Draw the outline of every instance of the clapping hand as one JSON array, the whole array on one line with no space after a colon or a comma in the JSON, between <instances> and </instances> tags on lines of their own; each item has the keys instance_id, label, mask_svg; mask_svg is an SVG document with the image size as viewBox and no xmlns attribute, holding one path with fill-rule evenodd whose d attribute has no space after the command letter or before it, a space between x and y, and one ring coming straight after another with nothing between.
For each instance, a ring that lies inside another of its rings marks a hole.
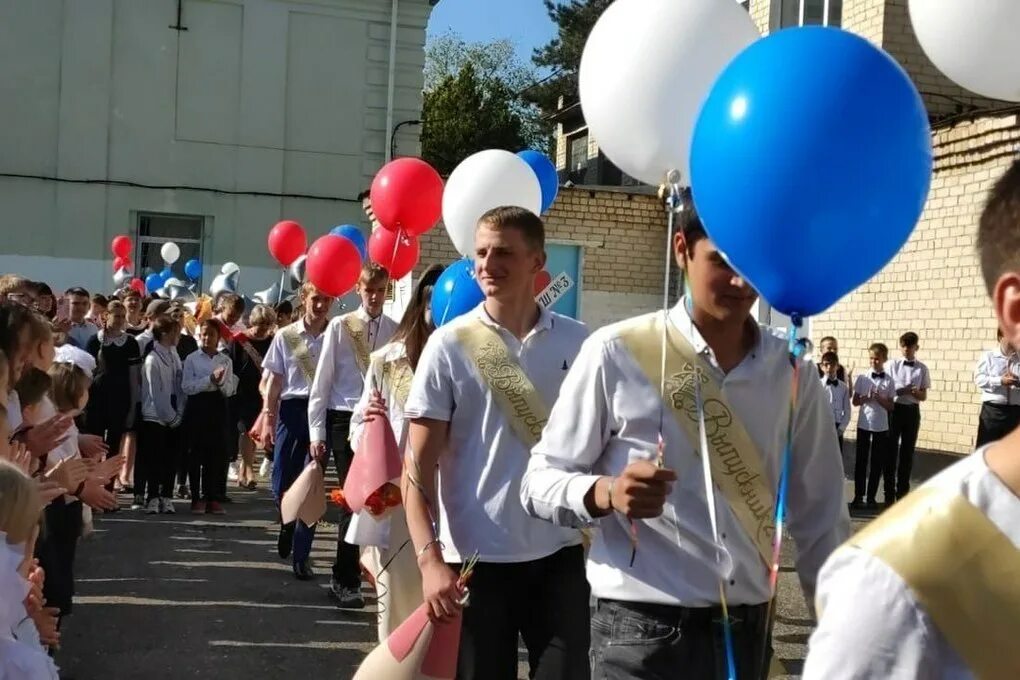
<instances>
[{"instance_id":1,"label":"clapping hand","mask_svg":"<svg viewBox=\"0 0 1020 680\"><path fill-rule=\"evenodd\" d=\"M74 420L69 416L57 414L39 425L25 431L21 437L31 455L38 458L46 455L66 439L66 434Z\"/></svg>"},{"instance_id":2,"label":"clapping hand","mask_svg":"<svg viewBox=\"0 0 1020 680\"><path fill-rule=\"evenodd\" d=\"M80 434L78 438L79 448L81 455L85 458L95 458L100 459L109 452L109 447L101 436L90 434Z\"/></svg>"},{"instance_id":3,"label":"clapping hand","mask_svg":"<svg viewBox=\"0 0 1020 680\"><path fill-rule=\"evenodd\" d=\"M213 370L211 376L211 380L214 385L218 386L222 385L225 378L226 368L221 366Z\"/></svg>"},{"instance_id":4,"label":"clapping hand","mask_svg":"<svg viewBox=\"0 0 1020 680\"><path fill-rule=\"evenodd\" d=\"M31 465L32 457L24 443L16 441L10 444L6 458L28 476L31 472Z\"/></svg>"},{"instance_id":5,"label":"clapping hand","mask_svg":"<svg viewBox=\"0 0 1020 680\"><path fill-rule=\"evenodd\" d=\"M112 510L118 507L117 497L111 492L106 489L101 482L93 478L86 480L85 485L80 495L81 500L94 509L105 510Z\"/></svg>"},{"instance_id":6,"label":"clapping hand","mask_svg":"<svg viewBox=\"0 0 1020 680\"><path fill-rule=\"evenodd\" d=\"M65 489L75 490L85 480L88 475L89 469L84 460L80 458L73 458L69 459L63 459L59 461L45 473L46 480L55 482L61 487Z\"/></svg>"},{"instance_id":7,"label":"clapping hand","mask_svg":"<svg viewBox=\"0 0 1020 680\"><path fill-rule=\"evenodd\" d=\"M124 457L123 453L106 459L95 468L92 473L93 478L104 483L111 481L112 477L119 473L123 465Z\"/></svg>"},{"instance_id":8,"label":"clapping hand","mask_svg":"<svg viewBox=\"0 0 1020 680\"><path fill-rule=\"evenodd\" d=\"M43 505L47 505L57 498L69 492L68 489L64 488L57 482L40 479L38 490Z\"/></svg>"}]
</instances>

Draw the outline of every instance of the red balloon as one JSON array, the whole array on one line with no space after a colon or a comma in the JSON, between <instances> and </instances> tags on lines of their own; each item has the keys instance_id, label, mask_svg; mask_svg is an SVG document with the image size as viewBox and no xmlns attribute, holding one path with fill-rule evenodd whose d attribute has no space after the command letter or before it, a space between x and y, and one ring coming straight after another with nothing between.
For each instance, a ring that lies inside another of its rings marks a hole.
<instances>
[{"instance_id":1,"label":"red balloon","mask_svg":"<svg viewBox=\"0 0 1020 680\"><path fill-rule=\"evenodd\" d=\"M314 242L308 252L306 263L306 275L308 280L323 293L338 298L350 291L356 284L359 278L361 269L361 258L356 246L348 239L330 234L322 237Z\"/></svg>"},{"instance_id":2,"label":"red balloon","mask_svg":"<svg viewBox=\"0 0 1020 680\"><path fill-rule=\"evenodd\" d=\"M547 270L542 270L536 275L534 285L534 294L537 296L551 283L552 279L551 275Z\"/></svg>"},{"instance_id":3,"label":"red balloon","mask_svg":"<svg viewBox=\"0 0 1020 680\"><path fill-rule=\"evenodd\" d=\"M370 197L372 210L382 226L393 231L403 231L411 236L417 236L430 230L439 220L442 210L443 182L438 172L423 160L416 158L400 158L385 165L374 178L371 188Z\"/></svg>"},{"instance_id":4,"label":"red balloon","mask_svg":"<svg viewBox=\"0 0 1020 680\"><path fill-rule=\"evenodd\" d=\"M270 230L268 238L269 251L281 266L288 267L304 254L307 247L306 235L302 226L297 222L286 220L278 223Z\"/></svg>"},{"instance_id":5,"label":"red balloon","mask_svg":"<svg viewBox=\"0 0 1020 680\"><path fill-rule=\"evenodd\" d=\"M133 278L129 284L131 288L135 290L140 294L144 296L146 291L144 282L139 278Z\"/></svg>"},{"instance_id":6,"label":"red balloon","mask_svg":"<svg viewBox=\"0 0 1020 680\"><path fill-rule=\"evenodd\" d=\"M116 257L129 258L133 247L131 240L125 235L118 235L112 240L111 247L113 253Z\"/></svg>"},{"instance_id":7,"label":"red balloon","mask_svg":"<svg viewBox=\"0 0 1020 680\"><path fill-rule=\"evenodd\" d=\"M132 269L133 265L130 258L121 256L115 258L113 264L113 268L114 272L118 271L123 268Z\"/></svg>"},{"instance_id":8,"label":"red balloon","mask_svg":"<svg viewBox=\"0 0 1020 680\"><path fill-rule=\"evenodd\" d=\"M388 271L392 279L401 279L413 270L419 259L420 245L417 237L399 233L385 229L376 229L369 238L368 249L371 260Z\"/></svg>"}]
</instances>

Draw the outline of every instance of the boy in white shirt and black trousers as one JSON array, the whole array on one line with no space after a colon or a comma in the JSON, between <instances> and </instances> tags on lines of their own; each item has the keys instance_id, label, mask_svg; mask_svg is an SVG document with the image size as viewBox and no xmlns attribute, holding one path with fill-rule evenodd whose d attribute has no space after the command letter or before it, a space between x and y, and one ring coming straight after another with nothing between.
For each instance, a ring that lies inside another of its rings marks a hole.
<instances>
[{"instance_id":1,"label":"boy in white shirt and black trousers","mask_svg":"<svg viewBox=\"0 0 1020 680\"><path fill-rule=\"evenodd\" d=\"M845 429L849 424L851 416L851 401L849 388L843 380L837 377L840 366L838 356L835 352L830 351L822 354L819 367L822 372L821 382L825 390L832 413L840 452L842 453Z\"/></svg>"},{"instance_id":2,"label":"boy in white shirt and black trousers","mask_svg":"<svg viewBox=\"0 0 1020 680\"><path fill-rule=\"evenodd\" d=\"M1001 329L997 332L998 348L984 352L976 367L974 377L977 387L982 391L981 398L982 403L976 440L976 447L1001 439L1020 424L1020 378L1020 357L1014 347L1004 338Z\"/></svg>"},{"instance_id":3,"label":"boy in white shirt and black trousers","mask_svg":"<svg viewBox=\"0 0 1020 680\"><path fill-rule=\"evenodd\" d=\"M891 414L889 452L884 476L886 489L895 485L895 500L902 498L909 492L912 467L920 424L920 402L925 401L931 385L930 376L927 366L916 358L916 353L919 348L919 338L915 332L907 332L901 336L899 342L903 356L887 363L885 371L893 378L896 395L893 413Z\"/></svg>"},{"instance_id":4,"label":"boy in white shirt and black trousers","mask_svg":"<svg viewBox=\"0 0 1020 680\"><path fill-rule=\"evenodd\" d=\"M186 399L181 387L182 365L176 347L181 328L179 324L168 316L161 316L152 325L153 342L143 364L142 381L142 421L136 465L136 496L147 494L146 509L148 514L164 513L171 514L175 512L172 500L178 452L173 449L179 438L172 435L182 422Z\"/></svg>"},{"instance_id":5,"label":"boy in white shirt and black trousers","mask_svg":"<svg viewBox=\"0 0 1020 680\"><path fill-rule=\"evenodd\" d=\"M229 410L228 400L236 391L237 379L233 374L231 358L218 351L221 325L217 320L208 319L199 327L199 349L184 360L182 385L184 393L188 396L185 414L185 426L187 430L189 483L192 495L191 510L192 514L225 514L219 500L225 486L228 443L232 434L227 417Z\"/></svg>"},{"instance_id":6,"label":"boy in white shirt and black trousers","mask_svg":"<svg viewBox=\"0 0 1020 680\"><path fill-rule=\"evenodd\" d=\"M362 305L353 312L333 319L328 325L323 343L323 348L310 394L308 414L312 453L325 470L331 451L341 487L345 482L353 457L350 440L351 417L364 389L364 377L368 368L370 354L387 343L396 329L397 323L382 313L389 281L387 271L372 263L366 263L362 269L357 288ZM336 556L332 571L329 594L340 608L364 608L364 601L361 590L360 548L343 541L353 517L349 510L339 509Z\"/></svg>"},{"instance_id":7,"label":"boy in white shirt and black trousers","mask_svg":"<svg viewBox=\"0 0 1020 680\"><path fill-rule=\"evenodd\" d=\"M329 310L335 299L318 290L313 284L305 283L300 291L304 315L296 322L277 331L263 361L263 367L269 374L263 405L263 430L261 439L268 446L274 446L272 489L278 506L286 492L301 473L310 459L310 443L308 425L309 394L322 348ZM281 524L277 547L280 557L284 559L292 555L294 576L300 580L311 580L314 576L309 560L315 528L298 519L295 523Z\"/></svg>"},{"instance_id":8,"label":"boy in white shirt and black trousers","mask_svg":"<svg viewBox=\"0 0 1020 680\"><path fill-rule=\"evenodd\" d=\"M522 208L501 207L481 216L475 234L475 273L486 298L482 304L434 331L419 361L404 412L411 421L407 469L413 482L405 500L408 524L422 575L423 596L433 618L446 619L462 611L463 617L457 671L457 680L505 680L517 678L519 634L527 648L531 677L547 680L589 680L589 587L585 580L581 532L556 526L528 516L520 502L520 486L532 446L537 441L562 381L588 331L581 323L539 307L534 298L533 280L546 264L542 219ZM466 609L458 583L459 567L477 553L478 561L467 587L471 598ZM570 403L569 422L583 402Z\"/></svg>"},{"instance_id":9,"label":"boy in white shirt and black trousers","mask_svg":"<svg viewBox=\"0 0 1020 680\"><path fill-rule=\"evenodd\" d=\"M528 513L562 526L598 525L588 558L587 576L598 602L592 622L592 677L604 680L716 679L727 675L720 592L725 591L730 617L737 679L760 678L769 667L771 644L767 629L772 535L763 524L771 525L786 440L792 376L787 337L755 323L750 311L758 295L730 266L708 238L689 198L673 241L674 255L685 273L685 294L664 319L661 311L599 329L584 344L564 383L541 440L534 450L520 490ZM842 500L843 469L833 432L832 416L813 365L806 359L799 372L799 400L794 413L788 527L798 547L797 569L807 598L813 597L815 576L823 561L848 535L848 516ZM713 470L720 532L717 542L709 519L697 413L706 415L708 459L723 466ZM663 331L667 333L665 399L662 394ZM703 375L700 401L692 379Z\"/></svg>"},{"instance_id":10,"label":"boy in white shirt and black trousers","mask_svg":"<svg viewBox=\"0 0 1020 680\"><path fill-rule=\"evenodd\" d=\"M877 496L879 479L883 476L889 451L889 414L894 408L895 389L893 379L883 370L888 357L888 347L882 343L874 343L869 348L869 359L871 370L863 372L855 381L852 404L860 407L858 422L855 461L855 487L854 496L850 506L851 510L878 509ZM895 489L890 479L886 479L884 500L887 507L895 501ZM866 495L868 505L863 504Z\"/></svg>"}]
</instances>

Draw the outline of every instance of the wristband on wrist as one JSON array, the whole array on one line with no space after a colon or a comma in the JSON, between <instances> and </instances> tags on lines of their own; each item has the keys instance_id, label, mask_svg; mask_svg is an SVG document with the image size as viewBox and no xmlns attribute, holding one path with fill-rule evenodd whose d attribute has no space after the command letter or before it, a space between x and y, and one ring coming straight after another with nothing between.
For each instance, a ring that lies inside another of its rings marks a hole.
<instances>
[{"instance_id":1,"label":"wristband on wrist","mask_svg":"<svg viewBox=\"0 0 1020 680\"><path fill-rule=\"evenodd\" d=\"M80 495L84 488L85 484L84 480L76 489L71 495L76 497L80 497Z\"/></svg>"},{"instance_id":2,"label":"wristband on wrist","mask_svg":"<svg viewBox=\"0 0 1020 680\"><path fill-rule=\"evenodd\" d=\"M613 501L613 487L618 478L616 477L611 477L609 483L607 490L607 495L609 507L609 510L615 511L615 507Z\"/></svg>"},{"instance_id":3,"label":"wristband on wrist","mask_svg":"<svg viewBox=\"0 0 1020 680\"><path fill-rule=\"evenodd\" d=\"M441 551L445 547L443 543L438 539L434 538L425 544L422 549L418 551L417 557L419 558L423 556L429 549L432 545L438 545Z\"/></svg>"}]
</instances>

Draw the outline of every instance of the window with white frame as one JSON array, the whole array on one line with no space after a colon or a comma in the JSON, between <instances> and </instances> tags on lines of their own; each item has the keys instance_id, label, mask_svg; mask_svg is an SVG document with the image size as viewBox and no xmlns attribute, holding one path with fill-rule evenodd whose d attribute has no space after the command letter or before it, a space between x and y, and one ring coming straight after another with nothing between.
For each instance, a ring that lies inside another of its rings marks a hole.
<instances>
[{"instance_id":1,"label":"window with white frame","mask_svg":"<svg viewBox=\"0 0 1020 680\"><path fill-rule=\"evenodd\" d=\"M183 280L185 279L184 264L193 258L202 261L201 252L205 217L197 216L152 213L138 213L137 218L137 237L136 269L137 275L144 279L149 274L163 270L165 266L160 252L163 245L168 242L175 242L180 249L180 257L172 268L174 275Z\"/></svg>"},{"instance_id":2,"label":"window with white frame","mask_svg":"<svg viewBox=\"0 0 1020 680\"><path fill-rule=\"evenodd\" d=\"M841 25L842 9L843 0L777 0L780 7L779 28L814 25L832 26L837 27Z\"/></svg>"}]
</instances>

